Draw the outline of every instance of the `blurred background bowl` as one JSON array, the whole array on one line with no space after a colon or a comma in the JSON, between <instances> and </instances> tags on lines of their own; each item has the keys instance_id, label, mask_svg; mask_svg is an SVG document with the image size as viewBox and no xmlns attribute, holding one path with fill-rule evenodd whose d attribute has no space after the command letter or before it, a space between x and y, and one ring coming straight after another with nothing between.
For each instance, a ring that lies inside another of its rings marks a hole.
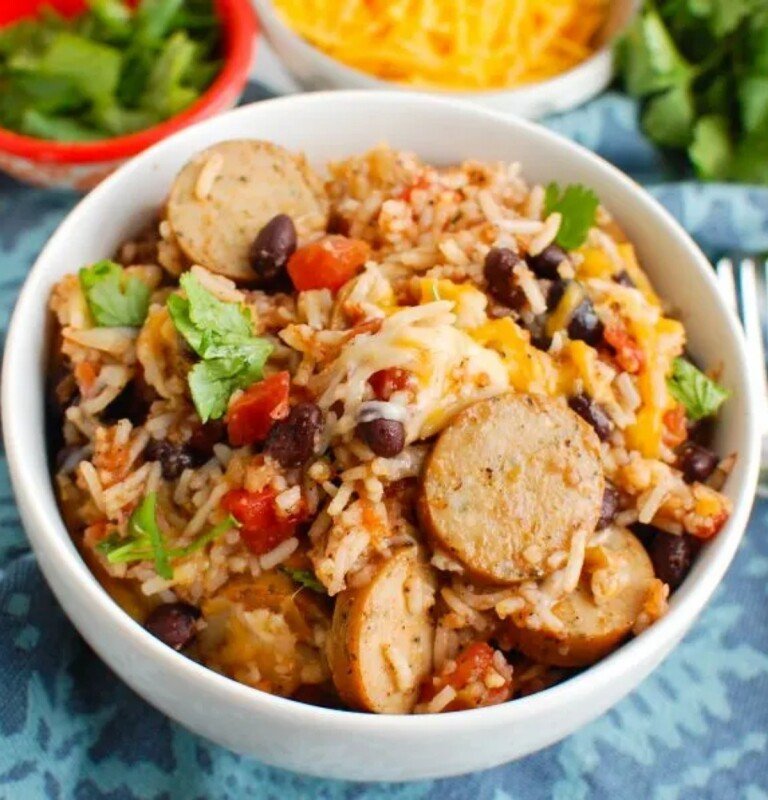
<instances>
[{"instance_id":1,"label":"blurred background bowl","mask_svg":"<svg viewBox=\"0 0 768 800\"><path fill-rule=\"evenodd\" d=\"M25 136L0 127L0 169L23 181L41 186L71 188L79 190L90 189L128 159L180 129L229 109L236 105L245 87L253 58L257 24L250 0L215 0L215 7L221 21L224 42L223 67L209 88L191 105L180 113L157 125L133 134L89 142L67 143ZM84 0L0 0L0 27L35 15L41 7L48 6L67 16L73 16L85 10Z\"/></svg>"},{"instance_id":2,"label":"blurred background bowl","mask_svg":"<svg viewBox=\"0 0 768 800\"><path fill-rule=\"evenodd\" d=\"M551 79L507 89L472 91L428 90L431 94L468 101L485 108L513 114L530 119L537 119L548 114L565 111L581 104L598 94L609 84L614 74L613 51L616 40L639 10L641 0L612 0L594 54L577 66ZM302 90L339 89L396 89L425 92L424 88L381 79L346 65L328 55L309 43L285 24L275 9L271 0L252 0L258 14L263 33L285 68Z\"/></svg>"}]
</instances>

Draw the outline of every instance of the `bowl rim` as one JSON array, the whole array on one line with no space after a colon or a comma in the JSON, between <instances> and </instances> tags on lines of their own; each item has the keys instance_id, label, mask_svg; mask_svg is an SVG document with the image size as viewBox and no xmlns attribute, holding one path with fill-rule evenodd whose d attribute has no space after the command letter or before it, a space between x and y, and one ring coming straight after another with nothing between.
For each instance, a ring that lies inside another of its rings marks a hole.
<instances>
[{"instance_id":1,"label":"bowl rim","mask_svg":"<svg viewBox=\"0 0 768 800\"><path fill-rule=\"evenodd\" d=\"M295 114L314 104L331 105L338 100L376 104L390 109L416 103L429 105L434 111L472 116L486 124L522 129L562 149L636 197L646 210L668 226L670 236L683 240L698 279L708 286L724 313L725 333L737 347L738 371L745 392L746 426L738 457L744 461L743 482L734 489L734 512L717 541L721 551L694 583L686 582L677 592L668 614L604 659L563 682L535 694L492 707L432 715L378 715L316 706L267 693L234 681L166 647L129 616L106 592L73 546L62 516L46 517L35 498L41 480L52 482L47 468L42 476L30 466L25 456L28 434L14 421L25 414L24 375L30 372L23 357L26 317L47 300L44 269L51 252L85 216L130 173L149 169L153 159L163 155L162 148L172 149L178 139L194 130L220 124L221 116L207 120L160 143L118 169L73 208L44 247L24 283L8 328L2 376L2 421L11 481L25 520L25 532L38 558L45 552L47 562L66 572L82 601L123 637L135 657L146 659L191 687L197 685L227 704L251 713L355 734L377 733L400 735L481 731L492 723L507 721L524 722L607 686L628 673L643 653L665 655L694 621L720 583L743 536L757 485L760 443L757 385L750 377L744 341L738 323L717 291L717 282L708 260L679 223L646 191L617 168L580 145L533 122L450 99L398 92L351 90L301 94L252 103L221 115L233 120L247 117L260 107L291 105ZM99 652L99 642L89 642Z\"/></svg>"},{"instance_id":2,"label":"bowl rim","mask_svg":"<svg viewBox=\"0 0 768 800\"><path fill-rule=\"evenodd\" d=\"M0 127L0 154L6 154L38 162L62 164L89 163L124 159L134 155L187 126L203 119L215 112L235 88L239 91L247 80L255 50L259 25L257 16L249 0L214 0L225 36L224 64L213 82L193 104L179 113L151 127L126 135L112 137L86 142L60 142L25 135Z\"/></svg>"},{"instance_id":3,"label":"bowl rim","mask_svg":"<svg viewBox=\"0 0 768 800\"><path fill-rule=\"evenodd\" d=\"M414 94L430 93L440 97L470 101L489 101L537 94L556 95L600 67L606 59L612 58L613 50L619 38L639 13L642 0L626 0L628 11L617 27L590 56L567 70L543 80L514 86L491 89L454 89L446 87L415 86L374 76L362 70L339 61L305 39L285 22L275 8L272 0L251 0L257 10L258 19L268 40L271 26L275 26L292 39L294 45L306 55L320 63L325 69L335 70L359 87L350 91L371 88L388 91L399 91ZM261 17L267 16L266 23Z\"/></svg>"}]
</instances>

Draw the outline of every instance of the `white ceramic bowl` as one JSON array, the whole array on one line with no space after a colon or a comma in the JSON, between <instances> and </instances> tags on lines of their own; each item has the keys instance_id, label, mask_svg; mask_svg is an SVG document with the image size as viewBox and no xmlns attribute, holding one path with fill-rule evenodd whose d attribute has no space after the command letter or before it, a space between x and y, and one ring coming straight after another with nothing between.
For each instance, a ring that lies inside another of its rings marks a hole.
<instances>
[{"instance_id":1,"label":"white ceramic bowl","mask_svg":"<svg viewBox=\"0 0 768 800\"><path fill-rule=\"evenodd\" d=\"M608 85L613 75L613 44L639 8L641 0L612 0L609 13L600 35L598 48L592 56L572 69L554 78L518 88L487 91L440 92L436 90L431 94L471 102L487 109L500 111L531 119L538 119L548 114L565 111L580 105L598 94ZM275 10L271 0L251 0L259 16L263 32L285 67L300 87L306 90L345 89L399 89L405 91L414 91L407 86L376 78L366 73L343 64L310 44L285 24Z\"/></svg>"},{"instance_id":2,"label":"white ceramic bowl","mask_svg":"<svg viewBox=\"0 0 768 800\"><path fill-rule=\"evenodd\" d=\"M737 325L721 300L708 261L668 213L619 171L582 148L532 124L449 101L403 93L337 92L289 97L251 105L191 127L143 153L102 183L73 210L42 252L21 293L7 338L2 397L5 443L22 518L44 574L71 620L106 663L149 702L191 729L227 747L288 769L336 778L400 780L447 776L490 767L525 755L553 743L604 712L645 678L681 639L718 585L742 536L754 492L758 463L757 406ZM679 308L689 331L693 353L708 363L723 363L723 381L734 392L722 415L716 446L721 453L736 451L740 456L724 490L735 503L732 519L699 558L686 582L673 598L669 614L642 635L584 673L539 694L491 708L432 716L377 716L314 707L262 693L222 677L162 645L120 609L102 589L74 548L58 512L46 461L44 409L49 290L59 278L84 264L109 255L119 242L138 229L159 206L176 172L192 154L219 140L243 137L265 138L307 153L314 164L360 152L383 140L442 165L468 158L520 160L532 180L580 181L594 188L627 232L662 295Z\"/></svg>"}]
</instances>

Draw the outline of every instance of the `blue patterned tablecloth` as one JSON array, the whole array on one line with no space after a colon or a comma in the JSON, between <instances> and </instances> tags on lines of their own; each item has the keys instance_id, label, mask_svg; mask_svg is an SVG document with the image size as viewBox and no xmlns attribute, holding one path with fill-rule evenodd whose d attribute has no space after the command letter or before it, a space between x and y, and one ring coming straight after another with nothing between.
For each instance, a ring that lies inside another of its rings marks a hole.
<instances>
[{"instance_id":1,"label":"blue patterned tablecloth","mask_svg":"<svg viewBox=\"0 0 768 800\"><path fill-rule=\"evenodd\" d=\"M618 800L768 800L768 504L757 504L744 542L717 596L681 646L639 689L609 713L560 744L519 762L463 778L396 785L365 785L306 778L239 757L192 734L149 707L102 664L67 621L40 574L21 527L11 491L4 455L0 455L0 793L2 800L52 799L157 800L209 798L256 798L348 800L541 800ZM634 105L621 97L608 95L547 124L605 156L651 188L711 254L733 247L768 250L768 190L699 185L694 182L668 183L667 166L637 132ZM32 189L0 177L0 331L3 335L21 282L42 245L77 199L70 193ZM251 99L260 95L258 87L251 87Z\"/></svg>"}]
</instances>

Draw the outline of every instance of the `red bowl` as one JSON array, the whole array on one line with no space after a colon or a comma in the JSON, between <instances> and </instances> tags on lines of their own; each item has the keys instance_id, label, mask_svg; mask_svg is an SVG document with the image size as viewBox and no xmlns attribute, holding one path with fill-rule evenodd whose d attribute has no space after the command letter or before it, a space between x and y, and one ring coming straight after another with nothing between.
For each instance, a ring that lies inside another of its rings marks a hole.
<instances>
[{"instance_id":1,"label":"red bowl","mask_svg":"<svg viewBox=\"0 0 768 800\"><path fill-rule=\"evenodd\" d=\"M191 124L215 115L236 105L246 84L254 52L257 30L257 22L249 0L214 0L222 24L224 37L224 61L222 69L212 84L196 102L179 114L155 126L130 135L82 143L62 143L22 135L0 128L0 168L19 179L36 185L66 187L81 190L90 189L126 160L171 134ZM83 11L85 6L83 0L15 0L11 3L0 2L0 27L26 17L33 16L41 6L48 5L66 15L74 15Z\"/></svg>"}]
</instances>

